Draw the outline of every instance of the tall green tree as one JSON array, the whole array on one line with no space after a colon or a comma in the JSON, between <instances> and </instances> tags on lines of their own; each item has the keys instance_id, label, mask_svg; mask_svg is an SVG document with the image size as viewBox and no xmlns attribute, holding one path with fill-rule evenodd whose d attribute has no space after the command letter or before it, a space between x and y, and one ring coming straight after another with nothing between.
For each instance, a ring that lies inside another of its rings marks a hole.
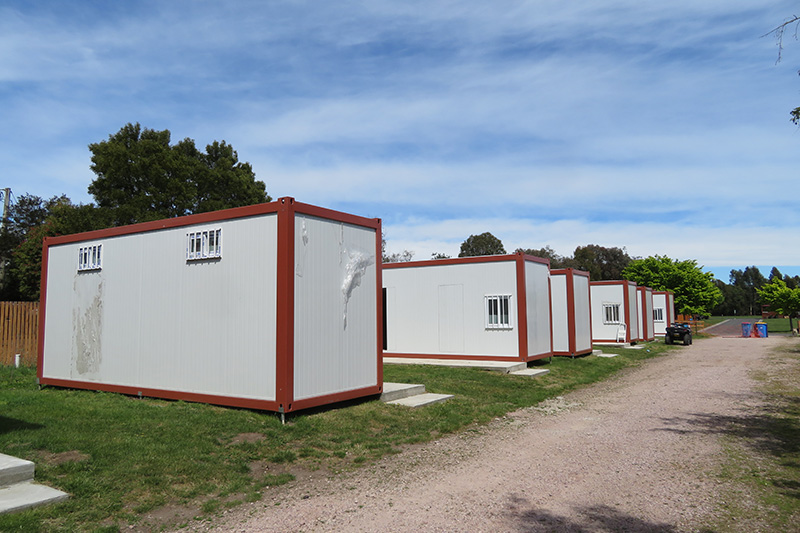
<instances>
[{"instance_id":1,"label":"tall green tree","mask_svg":"<svg viewBox=\"0 0 800 533\"><path fill-rule=\"evenodd\" d=\"M0 237L0 298L7 300L14 300L27 299L20 291L19 280L20 269L28 267L28 265L20 264L20 259L15 254L16 250L25 242L30 231L44 223L54 207L69 202L67 196L55 196L47 200L33 194L24 194L17 197L15 202L10 205L7 218L4 222Z\"/></svg>"},{"instance_id":2,"label":"tall green tree","mask_svg":"<svg viewBox=\"0 0 800 533\"><path fill-rule=\"evenodd\" d=\"M723 301L722 293L715 283L713 273L705 272L697 264L695 260L674 260L666 256L660 256L656 255L643 259L632 260L622 273L623 278L657 290L668 290L673 292L675 297L675 305L679 313L704 315L709 314L713 308Z\"/></svg>"},{"instance_id":3,"label":"tall green tree","mask_svg":"<svg viewBox=\"0 0 800 533\"><path fill-rule=\"evenodd\" d=\"M583 246L578 246L575 251L573 257L575 268L590 272L592 281L609 280L618 280L623 279L623 271L629 264L632 260L624 248L613 247L609 248L593 244Z\"/></svg>"},{"instance_id":4,"label":"tall green tree","mask_svg":"<svg viewBox=\"0 0 800 533\"><path fill-rule=\"evenodd\" d=\"M568 257L562 256L555 252L555 250L548 245L539 249L527 249L519 248L515 250L515 253L522 253L536 257L545 258L550 260L550 267L554 269L575 267L575 262L572 257Z\"/></svg>"},{"instance_id":5,"label":"tall green tree","mask_svg":"<svg viewBox=\"0 0 800 533\"><path fill-rule=\"evenodd\" d=\"M92 204L73 204L63 195L56 203L48 206L48 215L43 223L29 229L24 239L13 252L11 273L18 284L18 297L22 300L38 300L40 293L41 268L42 260L42 245L45 237L64 235L106 228L111 225L112 212L105 209L98 208Z\"/></svg>"},{"instance_id":6,"label":"tall green tree","mask_svg":"<svg viewBox=\"0 0 800 533\"><path fill-rule=\"evenodd\" d=\"M782 279L776 277L756 291L761 301L769 306L770 311L776 312L780 315L788 315L790 328L793 329L792 319L800 313L800 289L790 289Z\"/></svg>"},{"instance_id":7,"label":"tall green tree","mask_svg":"<svg viewBox=\"0 0 800 533\"><path fill-rule=\"evenodd\" d=\"M760 304L758 294L758 290L766 284L767 280L756 266L750 266L742 270L733 269L730 273L730 284L739 288L744 299L743 305L744 305L743 313L750 315L760 314Z\"/></svg>"},{"instance_id":8,"label":"tall green tree","mask_svg":"<svg viewBox=\"0 0 800 533\"><path fill-rule=\"evenodd\" d=\"M266 202L272 199L266 194L264 182L256 180L251 164L239 162L237 153L228 143L215 141L202 152L196 148L194 140L187 138L174 145L170 145L171 135L169 130L157 131L128 123L106 140L88 145L92 154L90 167L97 177L88 187L98 206L113 211L114 226Z\"/></svg>"},{"instance_id":9,"label":"tall green tree","mask_svg":"<svg viewBox=\"0 0 800 533\"><path fill-rule=\"evenodd\" d=\"M461 245L458 257L467 257L505 254L506 252L501 240L489 232L486 232L479 235L470 235Z\"/></svg>"}]
</instances>

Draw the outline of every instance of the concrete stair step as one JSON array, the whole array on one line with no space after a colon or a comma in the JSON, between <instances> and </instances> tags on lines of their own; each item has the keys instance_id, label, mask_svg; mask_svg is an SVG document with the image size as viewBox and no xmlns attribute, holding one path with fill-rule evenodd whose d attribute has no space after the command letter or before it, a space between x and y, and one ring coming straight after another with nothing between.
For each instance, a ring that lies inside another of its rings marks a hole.
<instances>
[{"instance_id":1,"label":"concrete stair step","mask_svg":"<svg viewBox=\"0 0 800 533\"><path fill-rule=\"evenodd\" d=\"M549 373L550 371L549 369L531 368L524 368L526 369L510 372L511 375L526 376L531 378L544 375Z\"/></svg>"},{"instance_id":2,"label":"concrete stair step","mask_svg":"<svg viewBox=\"0 0 800 533\"><path fill-rule=\"evenodd\" d=\"M397 405L401 405L414 408L425 406L437 403L443 402L453 397L454 395L429 393L425 393L386 402L388 404Z\"/></svg>"},{"instance_id":3,"label":"concrete stair step","mask_svg":"<svg viewBox=\"0 0 800 533\"><path fill-rule=\"evenodd\" d=\"M65 500L70 496L66 493L47 486L28 481L29 482L22 482L0 488L0 514L9 513L19 511L33 507L59 502Z\"/></svg>"},{"instance_id":4,"label":"concrete stair step","mask_svg":"<svg viewBox=\"0 0 800 533\"><path fill-rule=\"evenodd\" d=\"M425 385L417 384L407 384L401 383L383 382L383 392L380 397L380 401L388 402L408 397L425 393Z\"/></svg>"},{"instance_id":5,"label":"concrete stair step","mask_svg":"<svg viewBox=\"0 0 800 533\"><path fill-rule=\"evenodd\" d=\"M4 487L10 485L21 482L32 481L34 476L35 465L33 462L0 453L0 487Z\"/></svg>"}]
</instances>

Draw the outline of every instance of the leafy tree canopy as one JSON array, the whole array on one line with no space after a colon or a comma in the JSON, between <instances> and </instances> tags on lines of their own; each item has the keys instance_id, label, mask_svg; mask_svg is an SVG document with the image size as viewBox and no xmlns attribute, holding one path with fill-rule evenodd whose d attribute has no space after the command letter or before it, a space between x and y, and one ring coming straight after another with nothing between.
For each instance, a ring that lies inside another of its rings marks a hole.
<instances>
[{"instance_id":1,"label":"leafy tree canopy","mask_svg":"<svg viewBox=\"0 0 800 533\"><path fill-rule=\"evenodd\" d=\"M489 232L486 232L479 235L470 235L461 245L458 257L467 257L506 254L506 251L500 239L499 239Z\"/></svg>"},{"instance_id":2,"label":"leafy tree canopy","mask_svg":"<svg viewBox=\"0 0 800 533\"><path fill-rule=\"evenodd\" d=\"M9 279L16 284L14 288L16 294L13 299L28 300L35 300L39 298L42 254L42 244L45 237L78 233L107 227L111 225L111 211L98 208L91 204L72 204L68 198L61 196L56 203L50 203L47 207L47 216L44 222L29 229L24 239L13 252L9 272Z\"/></svg>"},{"instance_id":3,"label":"leafy tree canopy","mask_svg":"<svg viewBox=\"0 0 800 533\"><path fill-rule=\"evenodd\" d=\"M624 248L613 247L609 248L593 244L583 246L578 246L573 254L574 267L589 272L593 281L610 280L618 280L623 279L623 271L632 260Z\"/></svg>"},{"instance_id":4,"label":"leafy tree canopy","mask_svg":"<svg viewBox=\"0 0 800 533\"><path fill-rule=\"evenodd\" d=\"M622 273L623 278L657 290L668 290L673 292L675 296L675 304L679 313L704 315L710 314L711 310L723 300L722 293L716 284L712 273L703 271L694 260L677 261L665 256L656 255L643 259L632 260Z\"/></svg>"},{"instance_id":5,"label":"leafy tree canopy","mask_svg":"<svg viewBox=\"0 0 800 533\"><path fill-rule=\"evenodd\" d=\"M170 144L170 130L157 131L128 123L105 141L88 145L92 155L90 168L97 176L88 188L99 207L113 210L113 225L121 225L266 202L272 199L265 193L265 183L256 180L251 164L239 162L237 152L228 143L215 141L202 152L196 148L194 140L187 138L174 145Z\"/></svg>"},{"instance_id":6,"label":"leafy tree canopy","mask_svg":"<svg viewBox=\"0 0 800 533\"><path fill-rule=\"evenodd\" d=\"M414 251L404 250L398 253L388 253L386 250L387 241L386 240L385 233L382 233L381 247L382 257L382 262L385 263L408 262L413 260Z\"/></svg>"},{"instance_id":7,"label":"leafy tree canopy","mask_svg":"<svg viewBox=\"0 0 800 533\"><path fill-rule=\"evenodd\" d=\"M733 269L730 273L730 284L738 289L738 293L742 299L742 312L751 315L756 314L760 312L760 304L757 291L767 283L767 280L756 266L750 266L742 270Z\"/></svg>"},{"instance_id":8,"label":"leafy tree canopy","mask_svg":"<svg viewBox=\"0 0 800 533\"><path fill-rule=\"evenodd\" d=\"M796 288L789 288L785 282L779 277L776 277L761 288L756 290L761 301L769 306L770 311L774 311L780 315L788 315L790 322L790 329L792 325L792 317L796 316L800 311L800 289Z\"/></svg>"},{"instance_id":9,"label":"leafy tree canopy","mask_svg":"<svg viewBox=\"0 0 800 533\"><path fill-rule=\"evenodd\" d=\"M555 252L555 250L548 245L539 249L527 249L519 248L515 250L515 253L522 253L527 255L531 255L536 257L545 258L550 260L550 266L552 269L567 268L575 268L575 262L572 257L568 257L562 256Z\"/></svg>"}]
</instances>

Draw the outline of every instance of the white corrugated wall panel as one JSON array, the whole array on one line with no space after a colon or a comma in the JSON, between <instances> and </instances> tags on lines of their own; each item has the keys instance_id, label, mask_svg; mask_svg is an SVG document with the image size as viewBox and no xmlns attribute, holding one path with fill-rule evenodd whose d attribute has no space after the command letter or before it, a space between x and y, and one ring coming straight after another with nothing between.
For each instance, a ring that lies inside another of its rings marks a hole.
<instances>
[{"instance_id":1,"label":"white corrugated wall panel","mask_svg":"<svg viewBox=\"0 0 800 533\"><path fill-rule=\"evenodd\" d=\"M394 295L387 303L387 355L394 353L431 355L450 354L454 352L441 350L439 286L460 286L463 299L463 335L464 355L515 357L519 356L517 304L516 270L514 261L433 265L384 269L383 275L384 284ZM485 299L486 295L511 295L511 311L512 329L487 329L485 322ZM456 317L446 317L450 332L457 332ZM449 338L444 345L450 350L458 340Z\"/></svg>"},{"instance_id":2,"label":"white corrugated wall panel","mask_svg":"<svg viewBox=\"0 0 800 533\"><path fill-rule=\"evenodd\" d=\"M551 352L551 324L549 282L549 265L531 261L525 261L526 296L528 340L528 355L533 356Z\"/></svg>"},{"instance_id":3,"label":"white corrugated wall panel","mask_svg":"<svg viewBox=\"0 0 800 533\"><path fill-rule=\"evenodd\" d=\"M297 214L295 222L295 323L294 346L294 399L304 399L377 385L378 346L377 331L378 312L377 297L376 230L306 215Z\"/></svg>"},{"instance_id":4,"label":"white corrugated wall panel","mask_svg":"<svg viewBox=\"0 0 800 533\"><path fill-rule=\"evenodd\" d=\"M591 304L592 334L595 340L615 342L619 324L604 324L604 304L618 304L620 307L620 320L624 322L624 314L625 312L623 286L619 285L591 285Z\"/></svg>"},{"instance_id":5,"label":"white corrugated wall panel","mask_svg":"<svg viewBox=\"0 0 800 533\"><path fill-rule=\"evenodd\" d=\"M645 304L643 300L644 294L644 290L637 290L636 295L636 316L638 328L638 331L641 332L641 337L644 338L645 318Z\"/></svg>"},{"instance_id":6,"label":"white corrugated wall panel","mask_svg":"<svg viewBox=\"0 0 800 533\"><path fill-rule=\"evenodd\" d=\"M574 284L575 329L576 337L576 351L583 351L591 349L592 345L590 297L589 278L585 276L573 276Z\"/></svg>"},{"instance_id":7,"label":"white corrugated wall panel","mask_svg":"<svg viewBox=\"0 0 800 533\"><path fill-rule=\"evenodd\" d=\"M48 258L47 287L45 298L45 328L44 349L47 356L43 361L42 377L58 379L75 379L85 381L97 381L101 357L102 339L100 334L102 330L102 298L96 298L103 285L103 271L77 274L78 258L78 245L51 247ZM80 332L77 340L75 332ZM79 357L80 365L75 363ZM79 341L81 349L77 349Z\"/></svg>"},{"instance_id":8,"label":"white corrugated wall panel","mask_svg":"<svg viewBox=\"0 0 800 533\"><path fill-rule=\"evenodd\" d=\"M567 284L567 273L560 274L550 274L551 285L553 334L553 350L556 352L569 352L569 307L572 303L568 301Z\"/></svg>"},{"instance_id":9,"label":"white corrugated wall panel","mask_svg":"<svg viewBox=\"0 0 800 533\"><path fill-rule=\"evenodd\" d=\"M647 329L649 338L645 340L651 340L654 335L654 328L653 305L653 292L649 289L645 289L645 314L644 318L647 324Z\"/></svg>"},{"instance_id":10,"label":"white corrugated wall panel","mask_svg":"<svg viewBox=\"0 0 800 533\"><path fill-rule=\"evenodd\" d=\"M630 330L629 338L632 340L640 339L640 330L638 326L639 323L638 318L638 307L637 303L639 294L636 285L632 283L625 285L628 292L628 297L629 297L627 314L628 320L628 326Z\"/></svg>"},{"instance_id":11,"label":"white corrugated wall panel","mask_svg":"<svg viewBox=\"0 0 800 533\"><path fill-rule=\"evenodd\" d=\"M64 268L62 256L77 256L77 249L85 243L73 243L50 247L47 300L48 304L45 343L45 366L63 372L63 356L52 344L68 337L73 352L90 354L77 332L89 325L97 335L100 356L89 368L73 355L69 364L69 379L196 393L275 400L275 317L277 216L270 214L261 216L100 239L103 245L103 267L101 271L77 273L73 259L69 268ZM195 229L222 228L222 259L193 262L186 260L186 233ZM99 311L99 319L65 328L63 316L90 316ZM44 377L66 377L45 372Z\"/></svg>"},{"instance_id":12,"label":"white corrugated wall panel","mask_svg":"<svg viewBox=\"0 0 800 533\"><path fill-rule=\"evenodd\" d=\"M655 335L664 336L666 333L667 321L668 317L667 312L666 294L653 294L653 308L662 310L662 321L654 321L654 331Z\"/></svg>"}]
</instances>

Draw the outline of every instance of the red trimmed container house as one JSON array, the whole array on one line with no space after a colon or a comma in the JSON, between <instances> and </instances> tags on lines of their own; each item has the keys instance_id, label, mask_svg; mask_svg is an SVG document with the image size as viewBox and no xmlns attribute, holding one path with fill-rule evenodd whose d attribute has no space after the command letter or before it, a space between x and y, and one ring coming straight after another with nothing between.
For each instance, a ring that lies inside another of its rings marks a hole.
<instances>
[{"instance_id":1,"label":"red trimmed container house","mask_svg":"<svg viewBox=\"0 0 800 533\"><path fill-rule=\"evenodd\" d=\"M638 327L637 296L637 286L635 282L624 280L614 280L610 281L590 281L592 320L592 334L594 343L634 343L641 340Z\"/></svg>"},{"instance_id":2,"label":"red trimmed container house","mask_svg":"<svg viewBox=\"0 0 800 533\"><path fill-rule=\"evenodd\" d=\"M670 291L653 291L653 298L654 336L666 336L666 328L674 322L676 318L674 304L674 293Z\"/></svg>"},{"instance_id":3,"label":"red trimmed container house","mask_svg":"<svg viewBox=\"0 0 800 533\"><path fill-rule=\"evenodd\" d=\"M47 239L43 246L38 372L39 384L250 408L285 413L382 392L381 327L381 221L304 204L287 197L268 203Z\"/></svg>"},{"instance_id":4,"label":"red trimmed container house","mask_svg":"<svg viewBox=\"0 0 800 533\"><path fill-rule=\"evenodd\" d=\"M562 356L578 356L592 353L591 305L590 288L590 273L583 271L568 268L564 269L554 269L550 271L551 296L552 300L552 321L553 355Z\"/></svg>"},{"instance_id":5,"label":"red trimmed container house","mask_svg":"<svg viewBox=\"0 0 800 533\"><path fill-rule=\"evenodd\" d=\"M520 254L383 264L383 278L385 309L384 357L398 357L500 361L529 361L552 356L551 318L549 279L549 260Z\"/></svg>"},{"instance_id":6,"label":"red trimmed container house","mask_svg":"<svg viewBox=\"0 0 800 533\"><path fill-rule=\"evenodd\" d=\"M638 328L641 341L651 341L655 339L654 326L653 291L651 288L641 286L637 288L637 306Z\"/></svg>"}]
</instances>

